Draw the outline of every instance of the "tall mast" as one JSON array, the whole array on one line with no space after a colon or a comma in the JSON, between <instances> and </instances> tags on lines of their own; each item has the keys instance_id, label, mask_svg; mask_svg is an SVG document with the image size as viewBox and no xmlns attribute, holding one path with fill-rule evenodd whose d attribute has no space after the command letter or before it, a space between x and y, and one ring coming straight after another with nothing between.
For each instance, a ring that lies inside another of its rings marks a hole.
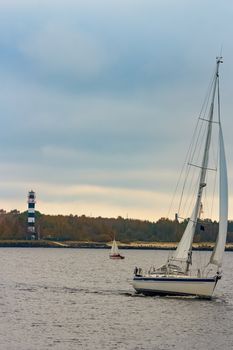
<instances>
[{"instance_id":1,"label":"tall mast","mask_svg":"<svg viewBox=\"0 0 233 350\"><path fill-rule=\"evenodd\" d=\"M206 138L201 169L199 181L198 191L197 198L192 218L193 219L192 232L192 239L190 243L188 258L187 262L186 271L188 271L190 263L191 263L191 256L193 237L195 232L197 221L200 215L201 200L202 198L203 190L206 185L205 181L208 164L209 156L209 151L212 132L212 127L214 108L214 104L216 92L217 84L219 77L219 64L223 62L221 57L217 57L216 60L216 69L213 88L211 101L208 120L208 125Z\"/></svg>"}]
</instances>

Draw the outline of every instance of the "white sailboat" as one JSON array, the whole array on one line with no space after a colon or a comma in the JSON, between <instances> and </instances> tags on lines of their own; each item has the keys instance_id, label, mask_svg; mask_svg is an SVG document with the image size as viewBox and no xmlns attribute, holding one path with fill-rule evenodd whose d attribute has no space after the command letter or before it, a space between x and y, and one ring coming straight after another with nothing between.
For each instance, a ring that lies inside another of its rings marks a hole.
<instances>
[{"instance_id":1,"label":"white sailboat","mask_svg":"<svg viewBox=\"0 0 233 350\"><path fill-rule=\"evenodd\" d=\"M124 256L120 254L115 237L114 240L113 240L111 249L109 257L112 259L124 259Z\"/></svg>"},{"instance_id":2,"label":"white sailboat","mask_svg":"<svg viewBox=\"0 0 233 350\"><path fill-rule=\"evenodd\" d=\"M202 150L201 162L199 164L187 163L191 167L195 167L198 171L197 186L193 210L181 239L176 249L168 259L166 263L159 268L153 267L146 274L139 268L135 268L133 282L133 286L136 291L145 295L190 295L202 297L211 298L217 283L221 276L221 269L226 240L228 216L228 190L227 171L224 144L220 116L219 74L219 66L222 61L222 57L217 57L216 64L216 68L210 91L210 100L208 113L206 118L198 117L205 126L205 133L201 137L204 142ZM195 232L197 227L200 223L200 218L202 210L202 203L203 191L208 188L208 171L218 171L218 200L219 224L217 237L214 249L207 264L198 268L192 266L192 245ZM218 162L217 169L211 169L209 164L210 154L210 148L213 136L213 127L217 127L218 143ZM217 97L217 121L214 120L214 104Z\"/></svg>"}]
</instances>

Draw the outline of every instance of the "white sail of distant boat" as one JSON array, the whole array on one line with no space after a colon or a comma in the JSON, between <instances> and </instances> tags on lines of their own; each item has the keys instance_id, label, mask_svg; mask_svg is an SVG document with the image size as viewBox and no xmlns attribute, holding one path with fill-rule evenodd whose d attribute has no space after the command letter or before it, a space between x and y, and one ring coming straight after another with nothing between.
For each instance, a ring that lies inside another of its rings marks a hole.
<instances>
[{"instance_id":1,"label":"white sail of distant boat","mask_svg":"<svg viewBox=\"0 0 233 350\"><path fill-rule=\"evenodd\" d=\"M119 254L119 250L116 242L114 238L112 245L110 254L112 255L116 255Z\"/></svg>"},{"instance_id":2,"label":"white sail of distant boat","mask_svg":"<svg viewBox=\"0 0 233 350\"><path fill-rule=\"evenodd\" d=\"M112 243L111 252L110 250L110 255L109 255L111 259L124 259L124 256L120 254L115 237Z\"/></svg>"},{"instance_id":3,"label":"white sail of distant boat","mask_svg":"<svg viewBox=\"0 0 233 350\"><path fill-rule=\"evenodd\" d=\"M186 228L178 245L172 256L168 258L167 262L159 268L152 267L147 273L143 273L141 269L136 268L133 280L133 285L136 291L145 294L174 295L194 295L204 297L211 297L218 281L221 277L221 273L220 269L222 265L223 255L226 241L228 217L228 186L226 161L223 136L220 115L219 73L219 66L222 61L222 57L218 57L213 81L211 87L209 112L207 117L199 117L199 121L206 124L203 134L199 134L198 137L202 136L204 142L202 158L199 165L194 162L194 154L188 164L189 167L194 167L198 169L197 186L196 198L194 204L193 209L187 224ZM203 192L208 186L209 177L207 175L208 172L217 170L210 167L209 163L210 153L210 147L213 141L213 125L218 127L218 168L219 176L218 180L219 198L218 204L219 208L219 228L215 246L207 265L196 270L192 269L192 245L196 229L200 222L200 218L202 210L202 204ZM217 114L217 121L213 120L214 114L214 105L216 94L218 103ZM195 148L195 152L197 148L197 141L195 141Z\"/></svg>"}]
</instances>

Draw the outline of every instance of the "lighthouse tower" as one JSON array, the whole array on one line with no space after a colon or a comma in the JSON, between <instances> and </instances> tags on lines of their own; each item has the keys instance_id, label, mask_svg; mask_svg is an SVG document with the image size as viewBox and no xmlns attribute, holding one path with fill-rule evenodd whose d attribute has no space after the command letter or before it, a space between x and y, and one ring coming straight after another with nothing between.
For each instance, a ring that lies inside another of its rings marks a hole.
<instances>
[{"instance_id":1,"label":"lighthouse tower","mask_svg":"<svg viewBox=\"0 0 233 350\"><path fill-rule=\"evenodd\" d=\"M27 233L28 239L37 239L35 225L35 202L36 204L35 197L35 192L31 190L31 191L28 192L28 218Z\"/></svg>"}]
</instances>

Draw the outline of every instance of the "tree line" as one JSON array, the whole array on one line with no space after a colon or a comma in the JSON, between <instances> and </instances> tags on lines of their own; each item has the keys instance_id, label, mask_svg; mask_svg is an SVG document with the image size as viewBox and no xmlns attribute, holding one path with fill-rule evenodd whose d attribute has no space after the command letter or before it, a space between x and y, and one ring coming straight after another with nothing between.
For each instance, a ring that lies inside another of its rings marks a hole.
<instances>
[{"instance_id":1,"label":"tree line","mask_svg":"<svg viewBox=\"0 0 233 350\"><path fill-rule=\"evenodd\" d=\"M179 241L186 226L187 220L180 222L166 218L160 218L157 222L152 222L145 220L132 219L119 217L117 218L89 217L84 215L46 215L36 211L36 230L39 234L41 239L65 241L82 241L105 242L111 241L114 237L118 240L127 243L136 241L153 242L175 242ZM20 212L16 209L8 212L2 209L0 211L0 240L22 240L27 238L27 212ZM215 241L218 230L218 222L207 219L198 223L194 239L194 242L210 242ZM233 221L228 221L228 229L227 242L233 242Z\"/></svg>"}]
</instances>

